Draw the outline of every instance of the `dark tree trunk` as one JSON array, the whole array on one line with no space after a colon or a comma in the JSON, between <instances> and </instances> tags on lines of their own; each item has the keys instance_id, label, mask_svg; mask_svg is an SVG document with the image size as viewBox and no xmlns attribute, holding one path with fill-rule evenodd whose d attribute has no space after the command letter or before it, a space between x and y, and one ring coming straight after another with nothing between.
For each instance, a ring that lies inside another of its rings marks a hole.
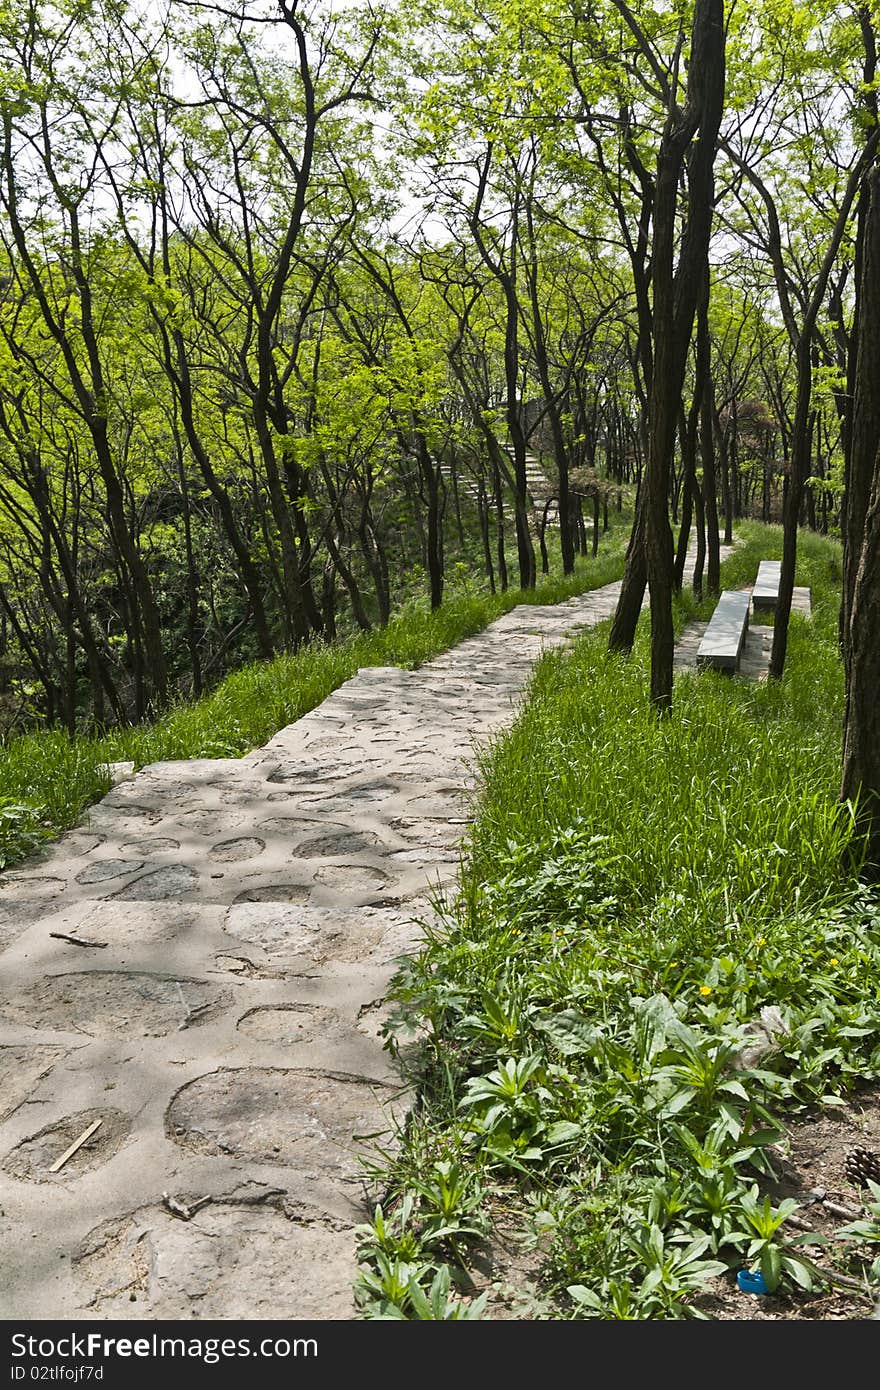
<instances>
[{"instance_id":1,"label":"dark tree trunk","mask_svg":"<svg viewBox=\"0 0 880 1390\"><path fill-rule=\"evenodd\" d=\"M707 568L706 572L707 588L710 595L720 592L720 547L717 502L716 462L714 428L714 391L711 366L711 344L708 319L709 299L709 277L708 262L705 269L703 289L698 311L698 352L704 360L700 406L700 442L703 471L702 497L705 528Z\"/></svg>"},{"instance_id":2,"label":"dark tree trunk","mask_svg":"<svg viewBox=\"0 0 880 1390\"><path fill-rule=\"evenodd\" d=\"M485 567L491 593L495 595L496 589L495 576L491 550L489 515L488 500L486 494L484 479L481 472L478 482L478 495L477 500L478 512Z\"/></svg>"},{"instance_id":3,"label":"dark tree trunk","mask_svg":"<svg viewBox=\"0 0 880 1390\"><path fill-rule=\"evenodd\" d=\"M880 312L880 170L875 169L867 180L867 208L863 215L861 280L857 288L857 342L854 355L851 420L845 480L846 496L843 532L843 575L841 621L842 648L845 670L849 676L851 653L851 622L867 514L873 486L880 429Z\"/></svg>"},{"instance_id":4,"label":"dark tree trunk","mask_svg":"<svg viewBox=\"0 0 880 1390\"><path fill-rule=\"evenodd\" d=\"M578 553L582 556L586 556L587 552L587 544L586 527L583 512L583 498L581 494L575 494L574 514L576 529Z\"/></svg>"},{"instance_id":5,"label":"dark tree trunk","mask_svg":"<svg viewBox=\"0 0 880 1390\"><path fill-rule=\"evenodd\" d=\"M692 582L693 593L698 601L702 600L704 588L703 581L706 565L707 546L704 497L698 481L695 476L692 480L694 510L695 516L696 548Z\"/></svg>"},{"instance_id":6,"label":"dark tree trunk","mask_svg":"<svg viewBox=\"0 0 880 1390\"><path fill-rule=\"evenodd\" d=\"M647 581L645 542L645 507L643 490L637 496L633 526L629 539L620 596L618 601L609 636L609 649L628 653L632 648Z\"/></svg>"},{"instance_id":7,"label":"dark tree trunk","mask_svg":"<svg viewBox=\"0 0 880 1390\"><path fill-rule=\"evenodd\" d=\"M174 355L169 341L164 338L164 353L166 369L177 396L184 431L190 451L215 502L228 540L236 560L240 577L247 596L260 655L270 659L275 651L266 615L261 577L239 526L229 494L218 478L195 422L193 391L185 340L181 331L176 328L173 333Z\"/></svg>"},{"instance_id":8,"label":"dark tree trunk","mask_svg":"<svg viewBox=\"0 0 880 1390\"><path fill-rule=\"evenodd\" d=\"M658 157L653 201L652 280L652 362L648 408L647 457L640 509L644 538L643 557L634 547L640 519L638 511L621 596L611 635L611 645L627 649L632 642L644 585L642 574L646 574L650 595L651 623L651 700L659 713L671 709L674 638L672 615L673 571L673 542L668 513L670 474L678 410L694 316L707 262L714 195L713 169L724 98L724 20L722 0L697 0L694 12L685 106L670 103ZM678 264L674 270L679 185L687 158L688 208ZM626 23L633 22L627 6L619 6Z\"/></svg>"},{"instance_id":9,"label":"dark tree trunk","mask_svg":"<svg viewBox=\"0 0 880 1390\"><path fill-rule=\"evenodd\" d=\"M775 614L769 673L774 679L780 679L783 673L787 649L788 632L796 568L798 523L810 458L809 419L812 382L812 364L809 338L802 336L797 346L797 394L795 416L792 432L790 467L783 503L783 549L778 596Z\"/></svg>"},{"instance_id":10,"label":"dark tree trunk","mask_svg":"<svg viewBox=\"0 0 880 1390\"><path fill-rule=\"evenodd\" d=\"M493 460L493 492L496 521L496 551L499 580L502 593L507 591L509 583L505 547L503 480L501 470L497 462Z\"/></svg>"},{"instance_id":11,"label":"dark tree trunk","mask_svg":"<svg viewBox=\"0 0 880 1390\"><path fill-rule=\"evenodd\" d=\"M546 530L549 507L552 499L548 499L545 503L542 512L541 519L538 525L538 532L539 546L541 561L541 570L542 574L549 574L549 562L546 541Z\"/></svg>"},{"instance_id":12,"label":"dark tree trunk","mask_svg":"<svg viewBox=\"0 0 880 1390\"><path fill-rule=\"evenodd\" d=\"M718 441L721 473L722 502L724 513L724 545L731 545L733 538L733 522L734 508L731 472L731 463L728 434L726 430L722 428L717 408L714 413L715 436Z\"/></svg>"},{"instance_id":13,"label":"dark tree trunk","mask_svg":"<svg viewBox=\"0 0 880 1390\"><path fill-rule=\"evenodd\" d=\"M329 610L333 618L333 633L328 631L326 635L331 638L335 632L336 596L336 588L335 577L338 572L348 594L353 616L360 631L371 631L371 624L365 609L359 587L351 569L342 556L339 543L331 528L326 531L326 541L332 576L332 591L333 601L332 608L328 609L326 598L328 591L328 570L326 565L324 572L324 591L325 599L322 605L325 620ZM361 543L366 555L367 544L361 532Z\"/></svg>"},{"instance_id":14,"label":"dark tree trunk","mask_svg":"<svg viewBox=\"0 0 880 1390\"><path fill-rule=\"evenodd\" d=\"M858 339L855 355L853 403L847 476L847 497L844 554L843 650L846 688L841 798L856 801L859 848L865 853L864 875L874 882L880 880L880 638L880 464L877 381L880 376L880 169L873 169L869 177L858 301Z\"/></svg>"},{"instance_id":15,"label":"dark tree trunk","mask_svg":"<svg viewBox=\"0 0 880 1390\"><path fill-rule=\"evenodd\" d=\"M462 520L459 486L458 456L455 447L450 448L450 481L452 485L453 501L457 533L460 549L464 551L466 544Z\"/></svg>"},{"instance_id":16,"label":"dark tree trunk","mask_svg":"<svg viewBox=\"0 0 880 1390\"><path fill-rule=\"evenodd\" d=\"M674 634L672 616L673 541L668 516L669 483L677 414L697 299L706 271L714 192L713 168L724 97L724 29L722 0L697 0L694 14L686 106L670 112L658 159L654 215L653 270L654 360L649 407L648 458L646 473L646 552L651 614L651 701L661 714L672 706ZM678 266L673 273L678 188L686 151L698 128L700 132L688 158L688 212Z\"/></svg>"},{"instance_id":17,"label":"dark tree trunk","mask_svg":"<svg viewBox=\"0 0 880 1390\"><path fill-rule=\"evenodd\" d=\"M693 518L694 499L697 489L695 473L696 447L696 423L697 409L694 401L685 419L683 407L679 404L678 419L678 428L684 479L682 506L682 518L674 563L673 582L675 592L680 593L683 586L686 561ZM695 394L699 384L698 380L695 384Z\"/></svg>"},{"instance_id":18,"label":"dark tree trunk","mask_svg":"<svg viewBox=\"0 0 880 1390\"><path fill-rule=\"evenodd\" d=\"M569 462L557 394L553 389L540 296L540 277L536 239L533 222L533 202L530 196L526 201L526 218L529 235L530 254L529 263L529 295L533 328L533 350L535 364L541 387L553 445L553 454L558 476L558 513L563 575L573 574L575 563L574 533L569 476ZM542 555L542 572L547 573L545 539L542 531L541 541ZM546 528L546 508L543 522Z\"/></svg>"}]
</instances>

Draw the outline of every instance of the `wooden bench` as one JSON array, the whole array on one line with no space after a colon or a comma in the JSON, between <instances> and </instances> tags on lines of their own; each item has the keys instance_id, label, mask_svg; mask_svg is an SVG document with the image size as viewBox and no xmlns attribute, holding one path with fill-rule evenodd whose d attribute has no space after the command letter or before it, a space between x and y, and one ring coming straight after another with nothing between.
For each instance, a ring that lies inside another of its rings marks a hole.
<instances>
[{"instance_id":1,"label":"wooden bench","mask_svg":"<svg viewBox=\"0 0 880 1390\"><path fill-rule=\"evenodd\" d=\"M714 613L698 649L696 661L699 668L707 667L737 672L749 622L749 614L751 595L746 591L725 591L721 595Z\"/></svg>"},{"instance_id":2,"label":"wooden bench","mask_svg":"<svg viewBox=\"0 0 880 1390\"><path fill-rule=\"evenodd\" d=\"M752 595L753 605L756 612L760 609L775 611L778 600L778 595L781 572L781 561L762 560L759 565L757 576Z\"/></svg>"}]
</instances>

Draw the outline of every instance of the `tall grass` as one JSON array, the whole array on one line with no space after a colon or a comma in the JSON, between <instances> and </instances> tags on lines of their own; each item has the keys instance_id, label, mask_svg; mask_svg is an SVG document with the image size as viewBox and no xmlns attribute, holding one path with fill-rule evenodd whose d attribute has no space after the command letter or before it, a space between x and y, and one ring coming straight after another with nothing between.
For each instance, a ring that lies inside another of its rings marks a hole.
<instances>
[{"instance_id":1,"label":"tall grass","mask_svg":"<svg viewBox=\"0 0 880 1390\"><path fill-rule=\"evenodd\" d=\"M608 653L602 632L583 638L572 650L549 653L536 670L522 717L484 756L484 796L473 832L471 880L488 881L500 854L511 843L534 846L536 862L556 832L577 822L615 847L615 891L626 914L655 919L680 918L694 944L714 936L727 917L748 907L749 919L767 920L795 899L822 899L841 876L841 851L851 826L838 807L842 675L835 641L838 547L817 537L803 537L798 582L810 586L815 600L812 619L793 614L784 680L756 683L712 673L677 676L672 717L658 721L650 708L647 685L648 629L643 618L631 659ZM743 527L742 544L724 567L721 583L730 588L754 578L759 559L774 551L778 528ZM678 608L677 625L710 611L686 596Z\"/></svg>"},{"instance_id":2,"label":"tall grass","mask_svg":"<svg viewBox=\"0 0 880 1390\"><path fill-rule=\"evenodd\" d=\"M0 815L0 861L13 864L40 838L75 824L85 807L106 793L111 784L108 763L131 760L138 768L158 760L239 756L267 741L276 731L306 714L362 667L389 665L413 668L476 632L519 603L553 603L617 579L622 572L626 532L625 519L616 517L596 559L579 559L573 577L542 576L534 593L513 589L491 596L480 581L459 571L441 608L432 613L424 600L410 600L386 626L333 643L315 642L293 654L250 664L229 675L214 691L198 701L182 701L155 721L114 730L102 736L71 736L57 729L8 737L0 748L0 808L6 799L11 808L5 818Z\"/></svg>"},{"instance_id":3,"label":"tall grass","mask_svg":"<svg viewBox=\"0 0 880 1390\"><path fill-rule=\"evenodd\" d=\"M393 1030L415 1025L423 1041L417 1063L423 1103L393 1169L383 1173L400 1243L430 1228L420 1174L454 1161L481 1193L500 1183L506 1213L550 1240L546 1306L550 1316L677 1317L693 1312L692 1293L709 1279L749 1262L752 1183L770 1169L763 1148L782 1134L780 1115L880 1075L880 905L860 890L844 853L853 826L838 802L842 685L836 638L841 553L834 541L803 537L797 581L813 588L813 617L793 616L785 676L771 685L704 671L677 675L671 716L659 720L649 706L649 635L643 619L631 657L608 654L605 625L539 662L518 720L482 751L483 786L464 859L461 890L441 908L422 951L404 963L391 992L399 1007ZM417 1316L417 1300L380 1282L390 1241L377 1225L363 1249L362 1297L372 1316ZM778 551L778 531L744 525L740 547L721 573L725 587L754 579L759 559ZM781 1027L755 1071L733 1062L767 1008ZM766 1257L767 1280L787 1277L806 1288L815 1275L780 1243ZM676 628L710 610L685 594L677 605ZM686 1277L673 1252L688 1248L693 1262Z\"/></svg>"}]
</instances>

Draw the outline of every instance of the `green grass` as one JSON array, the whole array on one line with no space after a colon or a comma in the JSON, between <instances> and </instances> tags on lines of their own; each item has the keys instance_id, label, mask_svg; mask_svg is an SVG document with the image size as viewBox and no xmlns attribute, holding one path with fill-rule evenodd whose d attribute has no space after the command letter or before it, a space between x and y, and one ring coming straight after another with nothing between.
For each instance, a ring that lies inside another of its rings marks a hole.
<instances>
[{"instance_id":1,"label":"green grass","mask_svg":"<svg viewBox=\"0 0 880 1390\"><path fill-rule=\"evenodd\" d=\"M793 617L784 680L760 684L709 673L677 676L672 717L658 721L649 707L647 621L629 659L606 652L607 630L598 629L538 664L520 719L483 754L484 788L466 853L460 895L444 905L423 951L405 965L394 987L401 1031L417 1026L424 1040L413 1064L422 1099L400 1156L382 1177L394 1197L362 1236L363 1275L358 1292L368 1316L424 1316L415 1290L466 1264L467 1238L445 1245L431 1236L437 1199L426 1200L424 1174L454 1165L472 1230L500 1201L549 1251L539 1316L666 1318L695 1315L704 1282L745 1265L761 1267L769 1285L806 1286L822 1277L784 1224L789 1210L762 1207L756 1182L770 1169L766 1146L783 1138L779 1117L880 1074L880 912L842 865L852 820L838 805L842 679L836 644L840 554L835 542L803 536L797 581L813 588L814 618ZM721 572L725 588L753 580L759 559L779 553L780 532L755 525L740 528L741 546ZM755 1069L733 1063L763 1009L777 1010L782 1030ZM678 607L677 626L710 610L685 594Z\"/></svg>"},{"instance_id":2,"label":"green grass","mask_svg":"<svg viewBox=\"0 0 880 1390\"><path fill-rule=\"evenodd\" d=\"M278 729L308 713L363 666L392 665L413 668L479 630L518 603L552 603L616 579L622 573L627 517L616 517L596 559L580 559L572 578L541 577L537 591L529 594L513 589L493 596L483 590L482 583L459 570L440 609L432 613L424 600L412 600L393 616L387 627L330 644L314 643L293 654L251 664L229 675L214 691L199 701L180 703L154 722L115 730L102 737L70 736L61 730L47 730L10 737L0 748L0 868L22 859L41 839L76 824L86 807L105 794L111 785L106 765L115 761L133 761L138 768L158 760L239 756L267 741Z\"/></svg>"}]
</instances>

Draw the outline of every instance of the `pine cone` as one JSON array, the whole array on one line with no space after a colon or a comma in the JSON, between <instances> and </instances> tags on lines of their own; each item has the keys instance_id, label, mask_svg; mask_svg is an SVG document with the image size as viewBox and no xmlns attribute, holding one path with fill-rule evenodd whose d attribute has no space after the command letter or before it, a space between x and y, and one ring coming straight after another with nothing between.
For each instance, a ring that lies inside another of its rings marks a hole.
<instances>
[{"instance_id":1,"label":"pine cone","mask_svg":"<svg viewBox=\"0 0 880 1390\"><path fill-rule=\"evenodd\" d=\"M849 1181L858 1186L866 1186L870 1180L880 1184L880 1155L861 1146L857 1146L848 1152L844 1164L844 1172Z\"/></svg>"}]
</instances>

